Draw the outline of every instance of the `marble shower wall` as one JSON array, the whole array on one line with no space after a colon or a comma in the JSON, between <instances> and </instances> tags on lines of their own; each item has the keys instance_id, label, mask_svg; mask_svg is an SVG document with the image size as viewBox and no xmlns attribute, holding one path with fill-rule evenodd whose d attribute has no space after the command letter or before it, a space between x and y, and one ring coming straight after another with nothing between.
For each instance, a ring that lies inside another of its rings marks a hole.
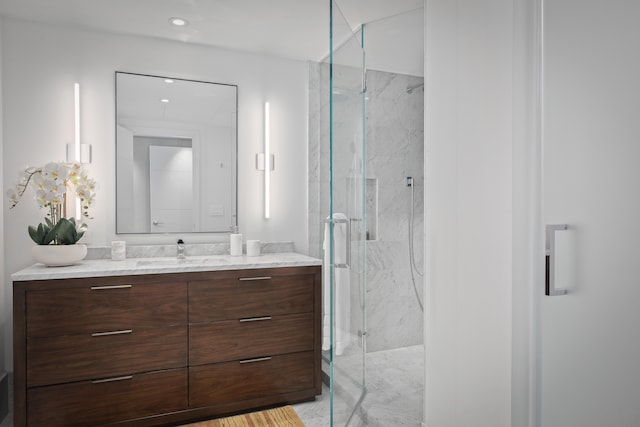
<instances>
[{"instance_id":1,"label":"marble shower wall","mask_svg":"<svg viewBox=\"0 0 640 427\"><path fill-rule=\"evenodd\" d=\"M372 240L366 240L366 291L367 351L371 352L414 345L423 343L423 315L416 300L411 275L409 256L409 224L411 204L411 190L406 184L406 178L410 176L414 178L414 243L415 257L419 271L423 273L424 226L423 221L424 160L423 141L424 94L422 86L409 93L406 89L423 82L423 78L369 70L367 74L365 137L367 192L367 227L378 227L367 231ZM309 180L309 247L311 256L322 257L322 219L328 215L328 145L328 88L325 65L310 63ZM354 131L340 124L340 118L336 117L335 133ZM423 278L415 274L416 286L422 301ZM353 314L352 325L354 335L361 326L358 316ZM334 150L336 141L355 139L350 133L338 138L334 137ZM357 291L352 296L352 307L358 307ZM349 102L349 99L334 96L334 103ZM333 158L338 163L348 159ZM333 196L342 197L339 192Z\"/></svg>"},{"instance_id":2,"label":"marble shower wall","mask_svg":"<svg viewBox=\"0 0 640 427\"><path fill-rule=\"evenodd\" d=\"M369 70L367 74L366 129L366 178L377 180L377 239L368 241L366 245L367 260L366 297L367 326L368 332L367 351L375 351L416 345L423 343L423 315L416 300L411 275L409 256L409 233L411 201L411 188L407 187L406 180L410 175L414 180L414 246L416 263L420 272L424 274L423 259L424 235L423 213L424 167L424 95L422 87L410 93L406 89L423 82L423 78ZM415 274L416 286L422 301L423 278Z\"/></svg>"}]
</instances>

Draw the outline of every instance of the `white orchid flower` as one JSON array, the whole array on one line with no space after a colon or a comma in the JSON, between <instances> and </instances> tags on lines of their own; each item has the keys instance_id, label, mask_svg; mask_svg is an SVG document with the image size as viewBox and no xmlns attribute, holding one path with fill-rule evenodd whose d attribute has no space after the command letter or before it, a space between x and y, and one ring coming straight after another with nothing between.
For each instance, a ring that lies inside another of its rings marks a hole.
<instances>
[{"instance_id":1,"label":"white orchid flower","mask_svg":"<svg viewBox=\"0 0 640 427\"><path fill-rule=\"evenodd\" d=\"M75 191L77 197L81 198L81 214L85 217L89 217L88 208L94 203L96 183L86 173L81 164L75 163L50 162L40 168L26 167L20 174L20 181L6 193L12 208L14 208L29 186L33 187L35 191L35 199L39 206L48 211L47 215L54 224L61 219L64 210L65 196L68 190Z\"/></svg>"}]
</instances>

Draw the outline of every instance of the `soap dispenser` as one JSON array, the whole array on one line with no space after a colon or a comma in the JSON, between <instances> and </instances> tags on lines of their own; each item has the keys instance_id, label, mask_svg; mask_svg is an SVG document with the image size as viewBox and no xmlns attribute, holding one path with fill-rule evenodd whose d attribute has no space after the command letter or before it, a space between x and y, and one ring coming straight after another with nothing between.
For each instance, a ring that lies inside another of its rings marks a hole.
<instances>
[{"instance_id":1,"label":"soap dispenser","mask_svg":"<svg viewBox=\"0 0 640 427\"><path fill-rule=\"evenodd\" d=\"M243 238L242 234L239 234L239 230L237 225L233 225L235 226L231 226L232 233L230 235L230 256L241 256L243 253L242 246Z\"/></svg>"}]
</instances>

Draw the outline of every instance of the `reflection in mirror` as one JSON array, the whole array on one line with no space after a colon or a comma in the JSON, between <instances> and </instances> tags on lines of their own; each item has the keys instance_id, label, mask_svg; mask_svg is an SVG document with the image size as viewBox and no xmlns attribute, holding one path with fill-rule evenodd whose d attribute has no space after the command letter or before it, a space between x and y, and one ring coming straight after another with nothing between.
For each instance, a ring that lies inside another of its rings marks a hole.
<instances>
[{"instance_id":1,"label":"reflection in mirror","mask_svg":"<svg viewBox=\"0 0 640 427\"><path fill-rule=\"evenodd\" d=\"M237 188L236 165L237 143L237 86L120 72L116 72L116 149L117 153L116 176L116 230L118 234L141 233L228 232L231 226L236 225Z\"/></svg>"}]
</instances>

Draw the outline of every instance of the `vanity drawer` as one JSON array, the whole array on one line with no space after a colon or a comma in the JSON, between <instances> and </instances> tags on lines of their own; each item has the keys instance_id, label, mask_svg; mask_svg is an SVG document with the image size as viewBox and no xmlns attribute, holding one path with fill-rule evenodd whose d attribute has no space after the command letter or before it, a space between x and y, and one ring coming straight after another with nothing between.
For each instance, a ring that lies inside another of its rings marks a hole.
<instances>
[{"instance_id":1,"label":"vanity drawer","mask_svg":"<svg viewBox=\"0 0 640 427\"><path fill-rule=\"evenodd\" d=\"M252 276L248 269L244 276L214 280L189 282L189 323L196 323L264 316L271 316L295 313L312 312L314 300L314 282L315 276L311 274L305 275L270 276L266 275Z\"/></svg>"},{"instance_id":2,"label":"vanity drawer","mask_svg":"<svg viewBox=\"0 0 640 427\"><path fill-rule=\"evenodd\" d=\"M70 427L79 426L90 426L182 410L187 408L188 379L187 368L103 379L98 381L91 381L28 389L27 395L29 406L27 425L40 427L45 426L51 427L58 426Z\"/></svg>"},{"instance_id":3,"label":"vanity drawer","mask_svg":"<svg viewBox=\"0 0 640 427\"><path fill-rule=\"evenodd\" d=\"M226 404L273 395L310 389L314 387L314 364L313 351L305 352L233 362L193 367L189 368L189 407L195 407Z\"/></svg>"},{"instance_id":4,"label":"vanity drawer","mask_svg":"<svg viewBox=\"0 0 640 427\"><path fill-rule=\"evenodd\" d=\"M122 375L141 372L182 367L187 366L187 326L183 325L170 327L141 330L106 331L94 334L39 338L28 338L27 343L27 383L28 387Z\"/></svg>"},{"instance_id":5,"label":"vanity drawer","mask_svg":"<svg viewBox=\"0 0 640 427\"><path fill-rule=\"evenodd\" d=\"M91 333L98 331L128 329L133 325L137 328L146 328L187 323L187 286L185 282L148 284L132 284L122 283L106 284L88 280L79 287L45 290L31 290L26 293L26 331L28 337L54 336L84 333Z\"/></svg>"},{"instance_id":6,"label":"vanity drawer","mask_svg":"<svg viewBox=\"0 0 640 427\"><path fill-rule=\"evenodd\" d=\"M189 365L198 365L280 354L312 350L314 345L313 313L302 313L290 315L254 318L224 321L207 324L195 324L189 326Z\"/></svg>"}]
</instances>

